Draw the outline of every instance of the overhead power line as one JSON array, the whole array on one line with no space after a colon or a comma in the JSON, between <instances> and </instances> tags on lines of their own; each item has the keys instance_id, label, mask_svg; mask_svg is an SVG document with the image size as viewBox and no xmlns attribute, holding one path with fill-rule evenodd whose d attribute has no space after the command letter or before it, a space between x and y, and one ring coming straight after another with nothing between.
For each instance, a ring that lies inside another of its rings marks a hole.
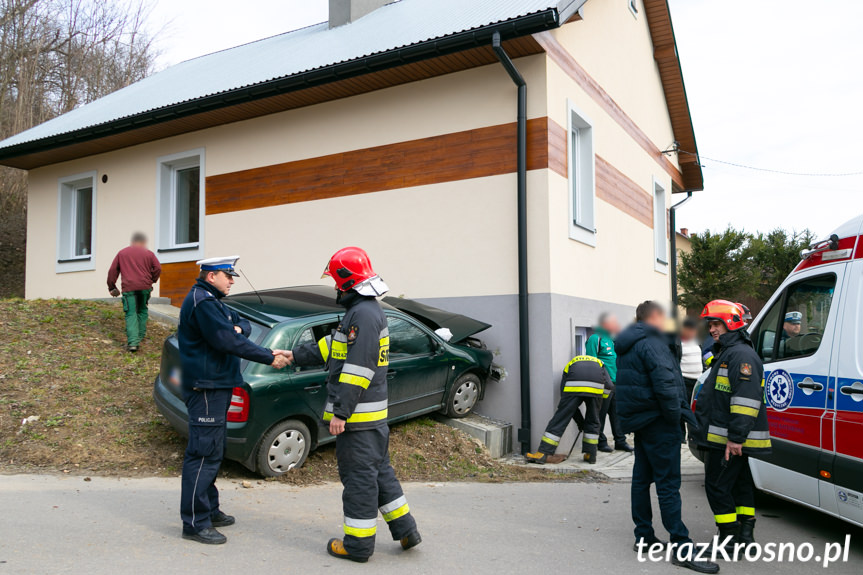
<instances>
[{"instance_id":1,"label":"overhead power line","mask_svg":"<svg viewBox=\"0 0 863 575\"><path fill-rule=\"evenodd\" d=\"M685 154L698 157L700 167L708 167L701 164L701 160L705 160L734 167L756 171L792 176L813 177L846 177L863 175L863 170L859 171L830 173L802 172L791 171L772 169L752 166L708 157L677 148L677 153Z\"/></svg>"}]
</instances>

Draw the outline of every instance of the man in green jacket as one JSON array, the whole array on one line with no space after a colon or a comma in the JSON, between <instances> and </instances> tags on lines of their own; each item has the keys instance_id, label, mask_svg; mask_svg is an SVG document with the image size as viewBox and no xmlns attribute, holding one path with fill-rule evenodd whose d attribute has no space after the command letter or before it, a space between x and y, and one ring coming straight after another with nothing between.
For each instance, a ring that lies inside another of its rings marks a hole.
<instances>
[{"instance_id":1,"label":"man in green jacket","mask_svg":"<svg viewBox=\"0 0 863 575\"><path fill-rule=\"evenodd\" d=\"M597 327L586 343L586 354L600 359L608 372L612 382L616 382L617 372L616 362L617 358L614 346L614 339L621 331L620 324L616 316L607 312L600 314ZM600 415L600 433L598 450L605 453L610 453L615 449L632 453L633 449L627 442L625 434L622 432L616 409L616 401L613 393L603 400ZM604 432L607 415L610 419L611 427L614 440L614 448L610 447Z\"/></svg>"}]
</instances>

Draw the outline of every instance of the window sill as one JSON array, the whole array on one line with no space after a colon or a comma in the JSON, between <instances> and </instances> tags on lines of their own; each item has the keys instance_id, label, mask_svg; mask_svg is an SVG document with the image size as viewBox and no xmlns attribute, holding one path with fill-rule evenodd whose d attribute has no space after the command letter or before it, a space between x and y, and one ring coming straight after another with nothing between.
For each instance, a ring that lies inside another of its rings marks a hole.
<instances>
[{"instance_id":1,"label":"window sill","mask_svg":"<svg viewBox=\"0 0 863 575\"><path fill-rule=\"evenodd\" d=\"M655 271L662 274L667 275L669 272L669 264L665 263L660 260L655 260Z\"/></svg>"},{"instance_id":2,"label":"window sill","mask_svg":"<svg viewBox=\"0 0 863 575\"><path fill-rule=\"evenodd\" d=\"M65 264L79 262L87 262L91 261L92 257L90 256L84 256L80 257L65 259L58 259L57 262L59 264Z\"/></svg>"},{"instance_id":3,"label":"window sill","mask_svg":"<svg viewBox=\"0 0 863 575\"><path fill-rule=\"evenodd\" d=\"M576 225L570 225L569 239L595 248L597 244L596 234L598 233L594 230L590 230Z\"/></svg>"},{"instance_id":4,"label":"window sill","mask_svg":"<svg viewBox=\"0 0 863 575\"><path fill-rule=\"evenodd\" d=\"M158 248L156 253L170 253L186 251L196 251L200 248L199 244L190 244L188 245L170 248Z\"/></svg>"}]
</instances>

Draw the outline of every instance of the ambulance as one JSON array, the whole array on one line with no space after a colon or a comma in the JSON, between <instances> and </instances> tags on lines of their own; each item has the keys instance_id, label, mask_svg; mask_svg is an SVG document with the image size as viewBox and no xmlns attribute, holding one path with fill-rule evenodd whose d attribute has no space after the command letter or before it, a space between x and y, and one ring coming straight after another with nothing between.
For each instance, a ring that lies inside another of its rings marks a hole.
<instances>
[{"instance_id":1,"label":"ambulance","mask_svg":"<svg viewBox=\"0 0 863 575\"><path fill-rule=\"evenodd\" d=\"M751 459L751 468L757 489L820 511L863 527L863 214L839 227L828 239L815 243L802 253L802 260L773 295L749 329L754 346L763 360L765 371L764 387L773 451L771 455Z\"/></svg>"}]
</instances>

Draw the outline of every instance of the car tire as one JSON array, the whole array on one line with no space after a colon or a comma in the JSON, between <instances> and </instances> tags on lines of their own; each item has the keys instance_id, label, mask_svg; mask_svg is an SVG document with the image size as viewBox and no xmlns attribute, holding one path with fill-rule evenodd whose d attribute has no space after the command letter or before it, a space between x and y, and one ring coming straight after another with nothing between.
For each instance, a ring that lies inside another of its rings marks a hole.
<instances>
[{"instance_id":1,"label":"car tire","mask_svg":"<svg viewBox=\"0 0 863 575\"><path fill-rule=\"evenodd\" d=\"M277 477L283 475L292 469L299 468L303 465L312 447L312 436L307 426L299 420L285 420L275 425L266 433L261 441L257 459L257 468L259 473L266 477Z\"/></svg>"},{"instance_id":2,"label":"car tire","mask_svg":"<svg viewBox=\"0 0 863 575\"><path fill-rule=\"evenodd\" d=\"M469 373L461 376L453 383L448 392L444 411L447 416L453 418L463 418L471 413L481 397L482 385L479 376Z\"/></svg>"}]
</instances>

